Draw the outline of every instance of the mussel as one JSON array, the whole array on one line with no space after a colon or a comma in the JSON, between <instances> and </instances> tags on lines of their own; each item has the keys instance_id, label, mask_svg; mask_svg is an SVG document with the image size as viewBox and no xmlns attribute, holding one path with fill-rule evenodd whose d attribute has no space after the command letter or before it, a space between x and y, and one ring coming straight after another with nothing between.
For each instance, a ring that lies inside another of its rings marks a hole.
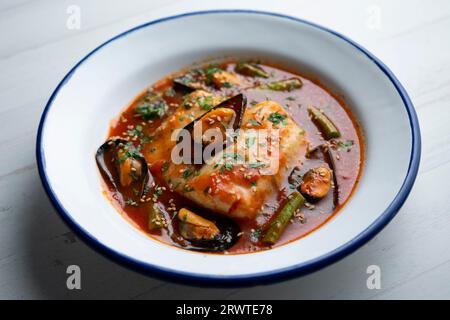
<instances>
[{"instance_id":1,"label":"mussel","mask_svg":"<svg viewBox=\"0 0 450 320\"><path fill-rule=\"evenodd\" d=\"M132 143L122 139L110 139L100 146L96 153L96 159L97 165L104 180L107 184L110 190L116 190L129 200L138 202L144 193L150 178L147 162L143 156L139 151Z\"/></svg>"},{"instance_id":2,"label":"mussel","mask_svg":"<svg viewBox=\"0 0 450 320\"><path fill-rule=\"evenodd\" d=\"M310 199L317 201L325 197L328 193L331 187L332 178L332 174L330 170L324 166L320 166L311 169L307 171L303 177L302 181L300 185L300 192L305 196Z\"/></svg>"},{"instance_id":3,"label":"mussel","mask_svg":"<svg viewBox=\"0 0 450 320\"><path fill-rule=\"evenodd\" d=\"M201 116L191 122L182 129L188 131L192 150L201 149L201 160L196 157L195 152L191 152L191 157L192 163L199 164L203 164L207 160L203 156L203 149L209 144L213 142L203 136L203 133L208 129L220 129L214 125L216 123L220 123L220 128L223 138L223 146L229 144L230 140L236 138L237 131L241 125L247 102L245 95L239 94L222 102ZM195 127L201 123L202 125L201 136L196 135ZM233 135L229 136L225 135L227 129L233 129ZM179 143L184 140L180 137L176 141ZM220 119L220 121L215 122L213 118ZM196 144L201 146L200 148L196 148Z\"/></svg>"},{"instance_id":4,"label":"mussel","mask_svg":"<svg viewBox=\"0 0 450 320\"><path fill-rule=\"evenodd\" d=\"M333 181L333 203L335 208L339 203L339 187L337 181L336 174L336 168L333 156L328 145L322 144L313 148L307 153L306 157L309 159L314 159L319 160L326 163L331 170L330 174Z\"/></svg>"},{"instance_id":5,"label":"mussel","mask_svg":"<svg viewBox=\"0 0 450 320\"><path fill-rule=\"evenodd\" d=\"M175 90L179 90L183 92L190 92L192 91L202 89L200 90L205 90L207 89L207 85L205 83L204 74L195 70L180 76L173 78L174 88Z\"/></svg>"},{"instance_id":6,"label":"mussel","mask_svg":"<svg viewBox=\"0 0 450 320\"><path fill-rule=\"evenodd\" d=\"M181 208L178 214L178 230L181 236L190 243L192 249L202 251L222 251L226 250L235 244L239 240L240 227L232 220L222 216L213 216L214 221L205 218L185 208Z\"/></svg>"},{"instance_id":7,"label":"mussel","mask_svg":"<svg viewBox=\"0 0 450 320\"><path fill-rule=\"evenodd\" d=\"M177 77L173 78L174 88L175 90L179 90L185 92L190 92L196 90L204 90L208 91L214 86L218 88L226 87L230 87L239 84L239 78L235 75L222 69L219 65L212 64L203 68L193 69L186 73Z\"/></svg>"}]
</instances>

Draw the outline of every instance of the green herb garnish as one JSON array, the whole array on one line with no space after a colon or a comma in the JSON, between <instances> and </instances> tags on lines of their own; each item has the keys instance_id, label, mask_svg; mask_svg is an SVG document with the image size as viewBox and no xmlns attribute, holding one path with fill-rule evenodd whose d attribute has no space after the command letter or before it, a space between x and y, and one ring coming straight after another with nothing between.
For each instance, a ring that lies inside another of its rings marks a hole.
<instances>
[{"instance_id":1,"label":"green herb garnish","mask_svg":"<svg viewBox=\"0 0 450 320\"><path fill-rule=\"evenodd\" d=\"M182 175L184 179L188 179L194 172L194 169L190 168L188 168L184 170L182 174Z\"/></svg>"},{"instance_id":2,"label":"green herb garnish","mask_svg":"<svg viewBox=\"0 0 450 320\"><path fill-rule=\"evenodd\" d=\"M135 113L142 117L143 119L148 120L154 120L160 118L162 118L165 114L168 108L166 102L163 100L159 100L157 101L143 101L138 104L135 109Z\"/></svg>"},{"instance_id":3,"label":"green herb garnish","mask_svg":"<svg viewBox=\"0 0 450 320\"><path fill-rule=\"evenodd\" d=\"M286 124L286 115L281 114L277 112L273 112L275 113L271 113L268 118L269 121L276 125L279 125L281 123Z\"/></svg>"},{"instance_id":4,"label":"green herb garnish","mask_svg":"<svg viewBox=\"0 0 450 320\"><path fill-rule=\"evenodd\" d=\"M133 206L138 207L138 205L135 201L130 198L129 198L125 201L125 205L129 206Z\"/></svg>"},{"instance_id":5,"label":"green herb garnish","mask_svg":"<svg viewBox=\"0 0 450 320\"><path fill-rule=\"evenodd\" d=\"M353 145L354 145L354 141L352 140L348 140L344 141L340 141L337 143L338 147L347 151L350 151Z\"/></svg>"}]
</instances>

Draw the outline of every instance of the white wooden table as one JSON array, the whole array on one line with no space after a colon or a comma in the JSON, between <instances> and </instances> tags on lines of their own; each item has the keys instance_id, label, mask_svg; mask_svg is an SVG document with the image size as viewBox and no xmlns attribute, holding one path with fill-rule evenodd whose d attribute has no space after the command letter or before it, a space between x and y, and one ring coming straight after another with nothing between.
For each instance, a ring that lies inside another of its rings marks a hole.
<instances>
[{"instance_id":1,"label":"white wooden table","mask_svg":"<svg viewBox=\"0 0 450 320\"><path fill-rule=\"evenodd\" d=\"M131 1L109 0L0 0L0 298L48 299L93 298L154 299L166 298L229 299L251 298L324 299L450 298L450 0L423 1L359 0L325 1L211 1L135 0ZM92 49L109 38L129 28L156 18L183 12L213 8L246 8L281 12L307 19L344 33L370 50L390 67L407 89L416 107L422 129L423 153L421 168L413 191L397 217L375 238L355 253L335 264L308 276L278 284L240 289L209 289L178 285L147 277L121 267L96 253L77 238L60 219L44 193L37 172L34 152L36 132L41 113L53 89L73 65ZM82 289L69 291L66 287L66 267L72 264L80 265L82 272ZM373 264L381 266L381 290L368 290L366 268ZM80 29L67 29L67 8L71 5L79 6L81 22Z\"/></svg>"}]
</instances>

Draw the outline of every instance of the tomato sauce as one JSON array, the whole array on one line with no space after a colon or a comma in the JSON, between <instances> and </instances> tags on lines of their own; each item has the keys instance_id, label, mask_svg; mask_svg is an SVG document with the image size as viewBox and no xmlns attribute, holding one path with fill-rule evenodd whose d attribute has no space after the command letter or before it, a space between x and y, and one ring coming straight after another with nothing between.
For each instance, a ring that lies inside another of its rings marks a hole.
<instances>
[{"instance_id":1,"label":"tomato sauce","mask_svg":"<svg viewBox=\"0 0 450 320\"><path fill-rule=\"evenodd\" d=\"M343 100L339 98L317 81L269 64L258 64L269 75L268 79L238 75L241 85L222 88L208 88L212 93L218 95L232 96L242 92L247 98L247 107L266 100L272 100L281 105L298 125L305 130L305 137L313 148L326 142L321 132L308 113L307 106L314 106L322 111L334 124L339 129L341 136L328 143L331 156L335 167L334 173L338 191L337 202L332 191L318 202L307 202L302 208L299 217L292 219L278 241L271 246L261 243L260 237L273 217L280 209L291 189L289 181L285 181L277 194L272 195L265 205L265 210L254 219L234 219L241 229L239 240L224 252L230 254L248 253L280 246L303 237L318 228L332 218L349 199L360 178L364 156L364 147L360 128ZM194 212L205 212L205 217L214 217L214 214L194 203L178 192L172 191L162 176L164 161L156 161L147 163L152 176L150 182L162 188L155 201L130 203L116 190L109 184L105 183L106 194L116 208L134 225L154 239L174 246L190 249L190 244L178 233L178 221L168 209L171 205L177 208L185 207L192 208ZM161 93L168 108L165 116L147 121L136 115L136 108L148 91L139 94L111 125L108 135L108 139L116 137L129 141L139 148L142 154L151 154L157 145L152 142L152 135L164 122L166 115L174 112L183 102L185 93L174 90L173 78L190 71L187 69L173 75L169 75L152 86L152 91ZM286 91L274 91L261 88L260 83L293 78L300 78L303 86L299 89ZM153 203L157 203L164 213L168 222L166 227L156 231L150 231L148 227L149 221L148 209ZM238 61L228 60L217 63L217 67L233 74ZM320 159L307 159L298 174L304 174L308 170L322 164Z\"/></svg>"}]
</instances>

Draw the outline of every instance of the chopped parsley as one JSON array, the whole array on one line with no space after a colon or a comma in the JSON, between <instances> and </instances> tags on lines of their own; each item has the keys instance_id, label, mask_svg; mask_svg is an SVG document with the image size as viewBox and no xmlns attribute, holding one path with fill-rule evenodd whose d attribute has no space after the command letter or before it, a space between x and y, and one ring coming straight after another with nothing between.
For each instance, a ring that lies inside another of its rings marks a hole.
<instances>
[{"instance_id":1,"label":"chopped parsley","mask_svg":"<svg viewBox=\"0 0 450 320\"><path fill-rule=\"evenodd\" d=\"M138 207L138 203L137 203L133 200L130 198L129 198L125 201L125 205L129 206L133 206Z\"/></svg>"},{"instance_id":2,"label":"chopped parsley","mask_svg":"<svg viewBox=\"0 0 450 320\"><path fill-rule=\"evenodd\" d=\"M119 149L120 158L118 159L120 163L124 162L126 159L131 158L137 159L138 158L143 158L143 156L140 152L140 146L136 147L130 142L126 143L128 144L122 146L120 150Z\"/></svg>"},{"instance_id":3,"label":"chopped parsley","mask_svg":"<svg viewBox=\"0 0 450 320\"><path fill-rule=\"evenodd\" d=\"M212 81L214 74L218 72L223 71L222 69L215 65L211 65L204 68L196 68L191 70L187 73L174 79L177 82L194 89L198 89L202 88L206 85L210 85Z\"/></svg>"},{"instance_id":4,"label":"chopped parsley","mask_svg":"<svg viewBox=\"0 0 450 320\"><path fill-rule=\"evenodd\" d=\"M160 118L162 118L165 114L168 108L166 102L163 100L150 101L144 99L139 103L138 104L135 109L135 113L142 117L143 119L148 120L154 120Z\"/></svg>"},{"instance_id":5,"label":"chopped parsley","mask_svg":"<svg viewBox=\"0 0 450 320\"><path fill-rule=\"evenodd\" d=\"M164 162L161 168L162 172L166 172L168 170L169 166L169 162L167 161L165 162Z\"/></svg>"},{"instance_id":6,"label":"chopped parsley","mask_svg":"<svg viewBox=\"0 0 450 320\"><path fill-rule=\"evenodd\" d=\"M354 145L354 141L352 140L348 140L344 141L339 141L337 144L338 147L347 151L350 151L353 145Z\"/></svg>"},{"instance_id":7,"label":"chopped parsley","mask_svg":"<svg viewBox=\"0 0 450 320\"><path fill-rule=\"evenodd\" d=\"M228 171L232 171L234 166L232 163L227 162L223 164L220 170L221 174L222 173L226 170Z\"/></svg>"},{"instance_id":8,"label":"chopped parsley","mask_svg":"<svg viewBox=\"0 0 450 320\"><path fill-rule=\"evenodd\" d=\"M250 235L250 239L253 243L257 243L259 240L262 234L262 229L258 228L259 229L253 230L251 231Z\"/></svg>"},{"instance_id":9,"label":"chopped parsley","mask_svg":"<svg viewBox=\"0 0 450 320\"><path fill-rule=\"evenodd\" d=\"M208 111L213 108L213 97L209 96L204 96L206 97L199 97L197 100L197 101L202 109Z\"/></svg>"},{"instance_id":10,"label":"chopped parsley","mask_svg":"<svg viewBox=\"0 0 450 320\"><path fill-rule=\"evenodd\" d=\"M184 179L188 179L194 172L194 169L190 168L187 168L187 169L183 171L182 175Z\"/></svg>"},{"instance_id":11,"label":"chopped parsley","mask_svg":"<svg viewBox=\"0 0 450 320\"><path fill-rule=\"evenodd\" d=\"M136 127L127 131L128 135L135 137L140 137L144 136L143 127L140 125L136 125Z\"/></svg>"},{"instance_id":12,"label":"chopped parsley","mask_svg":"<svg viewBox=\"0 0 450 320\"><path fill-rule=\"evenodd\" d=\"M211 83L213 76L215 73L224 71L216 66L210 65L212 66L209 66L204 69L204 73L206 76L206 80L207 84Z\"/></svg>"},{"instance_id":13,"label":"chopped parsley","mask_svg":"<svg viewBox=\"0 0 450 320\"><path fill-rule=\"evenodd\" d=\"M214 100L212 96L202 96L196 97L194 98L188 95L189 96L186 96L182 104L185 109L188 110L192 108L195 104L198 104L203 110L207 111L211 110L214 106Z\"/></svg>"},{"instance_id":14,"label":"chopped parsley","mask_svg":"<svg viewBox=\"0 0 450 320\"><path fill-rule=\"evenodd\" d=\"M275 125L279 125L280 123L285 124L286 124L286 115L281 114L277 112L274 112L269 115L268 120L274 124Z\"/></svg>"},{"instance_id":15,"label":"chopped parsley","mask_svg":"<svg viewBox=\"0 0 450 320\"><path fill-rule=\"evenodd\" d=\"M156 186L153 194L154 197L158 198L162 195L163 191L164 190L160 187Z\"/></svg>"}]
</instances>

